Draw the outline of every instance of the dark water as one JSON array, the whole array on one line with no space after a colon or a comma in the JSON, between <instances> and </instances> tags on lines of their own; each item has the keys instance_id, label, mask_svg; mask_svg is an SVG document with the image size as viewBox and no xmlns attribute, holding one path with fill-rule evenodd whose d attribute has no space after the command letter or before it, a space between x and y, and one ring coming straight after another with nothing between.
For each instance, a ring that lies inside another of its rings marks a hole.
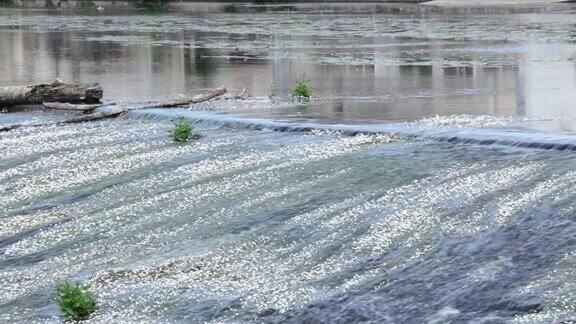
<instances>
[{"instance_id":1,"label":"dark water","mask_svg":"<svg viewBox=\"0 0 576 324\"><path fill-rule=\"evenodd\" d=\"M239 6L186 4L165 14L102 4L105 10L72 8L76 3L66 3L62 10L0 9L0 83L5 84L38 83L59 77L67 81L103 83L106 99L121 105L224 85L234 93L244 89L254 97L247 100L222 99L184 109L134 111L123 118L76 125L24 128L0 133L0 322L61 322L54 300L54 286L63 280L76 280L90 284L101 305L92 322L231 322L526 323L569 323L576 320L576 189L576 165L573 106L576 102L574 7L567 5L543 8L497 9L443 9L405 5L351 5ZM167 136L176 117L194 121L202 139L186 144L173 144ZM0 124L46 121L62 117L40 111L0 112ZM297 103L289 97L294 84L307 79L315 92L310 103Z\"/></svg>"}]
</instances>

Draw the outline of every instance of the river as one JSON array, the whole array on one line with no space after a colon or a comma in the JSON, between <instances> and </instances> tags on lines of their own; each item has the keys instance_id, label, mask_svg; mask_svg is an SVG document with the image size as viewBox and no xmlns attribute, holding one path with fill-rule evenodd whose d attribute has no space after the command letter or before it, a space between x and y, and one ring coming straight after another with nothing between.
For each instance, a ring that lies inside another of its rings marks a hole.
<instances>
[{"instance_id":1,"label":"river","mask_svg":"<svg viewBox=\"0 0 576 324\"><path fill-rule=\"evenodd\" d=\"M0 85L33 84L59 78L67 82L101 82L107 104L126 105L224 86L233 94L244 92L251 98L214 100L187 108L134 111L121 118L74 125L22 128L0 134L0 322L61 322L54 298L54 287L65 279L89 284L101 304L91 322L246 322L525 323L567 322L576 319L576 217L576 108L576 62L575 6L567 4L538 8L440 8L415 5L339 4L260 5L180 4L170 8L134 8L124 3L65 2L58 8L20 8L11 4L0 10ZM0 125L55 120L63 115L28 109L0 113ZM203 138L183 145L171 142L168 135L175 118L192 120ZM293 101L291 93L298 80L310 83L313 98L308 102Z\"/></svg>"}]
</instances>

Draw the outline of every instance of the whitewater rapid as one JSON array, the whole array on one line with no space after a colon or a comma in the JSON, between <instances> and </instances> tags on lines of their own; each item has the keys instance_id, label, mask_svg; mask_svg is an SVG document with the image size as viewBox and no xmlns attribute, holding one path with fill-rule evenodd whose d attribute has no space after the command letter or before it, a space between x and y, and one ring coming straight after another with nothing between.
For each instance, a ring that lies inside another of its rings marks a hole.
<instances>
[{"instance_id":1,"label":"whitewater rapid","mask_svg":"<svg viewBox=\"0 0 576 324\"><path fill-rule=\"evenodd\" d=\"M576 160L573 152L497 145L456 144L389 131L397 126L366 125L353 136L340 126L295 126L299 132L270 131L290 129L288 125L216 114L180 111L176 114L147 111L122 119L75 125L24 128L0 134L0 282L0 320L10 322L59 322L59 312L53 300L55 285L65 279L89 284L101 303L93 322L124 321L301 322L306 320L402 322L497 321L542 322L572 319L575 289L570 280L574 270ZM174 119L183 117L193 119L203 139L186 144L172 144L167 135ZM438 128L436 122L422 121L419 130ZM465 126L452 132L469 132Z\"/></svg>"}]
</instances>

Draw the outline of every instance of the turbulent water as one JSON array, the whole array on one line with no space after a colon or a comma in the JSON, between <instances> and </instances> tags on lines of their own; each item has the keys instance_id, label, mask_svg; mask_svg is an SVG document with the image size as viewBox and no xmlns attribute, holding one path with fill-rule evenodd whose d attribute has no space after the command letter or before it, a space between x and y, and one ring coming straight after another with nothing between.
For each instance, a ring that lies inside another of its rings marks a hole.
<instances>
[{"instance_id":1,"label":"turbulent water","mask_svg":"<svg viewBox=\"0 0 576 324\"><path fill-rule=\"evenodd\" d=\"M107 105L127 105L224 85L232 95L188 108L133 111L119 119L72 125L25 127L0 133L0 323L62 322L55 300L55 287L64 280L89 284L100 305L91 322L229 322L526 323L571 323L576 321L576 184L575 43L573 5L535 9L442 9L412 5L306 5L282 6L190 5L193 9L143 15L107 1L99 12L87 2L65 1L62 10L0 9L0 85L51 82L56 76L70 82L102 82ZM0 125L56 122L64 115L32 109L0 111ZM194 122L201 139L177 145L168 135L178 117ZM310 102L298 102L289 97L297 80L310 83L313 95ZM244 88L247 99L234 98Z\"/></svg>"},{"instance_id":2,"label":"turbulent water","mask_svg":"<svg viewBox=\"0 0 576 324\"><path fill-rule=\"evenodd\" d=\"M89 283L101 304L93 320L98 322L123 321L324 321L459 322L473 320L484 322L514 321L526 322L573 318L576 288L574 284L576 224L574 214L576 159L573 153L501 146L461 145L382 134L349 136L334 132L314 130L300 133L199 126L203 139L186 144L173 144L166 136L171 124L160 120L128 119L81 125L51 126L7 132L0 134L0 211L2 218L0 225L0 320L8 322L59 321L59 314L53 300L55 284L66 279Z\"/></svg>"}]
</instances>

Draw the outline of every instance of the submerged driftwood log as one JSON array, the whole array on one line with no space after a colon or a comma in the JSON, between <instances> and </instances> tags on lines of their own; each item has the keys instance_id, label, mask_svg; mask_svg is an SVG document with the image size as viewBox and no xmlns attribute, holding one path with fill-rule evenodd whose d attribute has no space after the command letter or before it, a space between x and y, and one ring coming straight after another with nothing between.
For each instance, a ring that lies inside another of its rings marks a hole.
<instances>
[{"instance_id":1,"label":"submerged driftwood log","mask_svg":"<svg viewBox=\"0 0 576 324\"><path fill-rule=\"evenodd\" d=\"M136 108L136 109L159 108L170 108L187 105L203 102L217 97L223 95L227 92L226 88L222 87L218 87L207 92L195 95L191 97L182 98L173 100L169 100L157 102L148 102Z\"/></svg>"},{"instance_id":2,"label":"submerged driftwood log","mask_svg":"<svg viewBox=\"0 0 576 324\"><path fill-rule=\"evenodd\" d=\"M219 87L204 93L198 94L191 97L181 99L156 102L149 102L143 105L122 107L123 106L113 106L88 114L69 118L64 120L62 123L75 123L95 120L117 116L125 112L132 110L156 108L170 108L204 102L222 95L226 93L226 89L223 87Z\"/></svg>"},{"instance_id":3,"label":"submerged driftwood log","mask_svg":"<svg viewBox=\"0 0 576 324\"><path fill-rule=\"evenodd\" d=\"M102 104L77 104L71 103L51 102L44 102L42 103L44 107L44 108L49 109L61 110L78 111L89 111L102 106Z\"/></svg>"},{"instance_id":4,"label":"submerged driftwood log","mask_svg":"<svg viewBox=\"0 0 576 324\"><path fill-rule=\"evenodd\" d=\"M79 115L70 117L60 121L51 123L27 124L16 124L4 126L0 126L0 132L7 131L23 127L28 127L43 126L47 125L76 123L92 121L107 118L114 117L131 110L155 108L170 108L203 102L220 96L226 93L227 90L223 87L219 87L206 92L189 97L180 99L155 102L148 102L142 105L125 106L117 105L110 105L106 106L100 105L95 105L86 113ZM45 108L64 109L81 111L89 105L80 105L57 103L44 103Z\"/></svg>"},{"instance_id":5,"label":"submerged driftwood log","mask_svg":"<svg viewBox=\"0 0 576 324\"><path fill-rule=\"evenodd\" d=\"M44 102L79 103L97 103L101 100L103 92L101 86L95 83L75 84L68 84L60 82L55 82L51 84L45 84L22 86L8 86L0 87L0 107L6 107L18 105L33 104L40 104Z\"/></svg>"}]
</instances>

